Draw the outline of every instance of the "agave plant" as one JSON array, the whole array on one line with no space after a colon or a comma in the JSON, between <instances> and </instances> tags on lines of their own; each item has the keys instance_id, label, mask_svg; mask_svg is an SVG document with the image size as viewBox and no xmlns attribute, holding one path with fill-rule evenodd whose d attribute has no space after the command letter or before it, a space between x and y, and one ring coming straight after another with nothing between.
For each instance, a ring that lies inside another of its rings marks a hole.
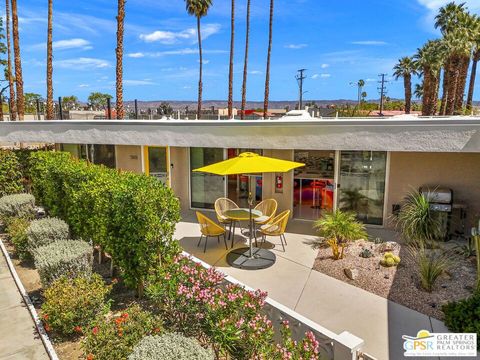
<instances>
[{"instance_id":1,"label":"agave plant","mask_svg":"<svg viewBox=\"0 0 480 360\"><path fill-rule=\"evenodd\" d=\"M362 238L367 238L367 234L365 230L365 225L356 220L355 214L350 212L344 212L340 210L338 210L326 214L321 218L315 222L314 226L323 240L320 240L316 243L325 243L329 245L332 250L333 258L336 260L344 258L344 251L350 242Z\"/></svg>"},{"instance_id":2,"label":"agave plant","mask_svg":"<svg viewBox=\"0 0 480 360\"><path fill-rule=\"evenodd\" d=\"M398 214L394 219L396 223L397 228L408 242L427 244L442 237L441 226L441 221L437 214L430 209L430 204L427 196L426 195L415 190L409 193L405 199Z\"/></svg>"}]
</instances>

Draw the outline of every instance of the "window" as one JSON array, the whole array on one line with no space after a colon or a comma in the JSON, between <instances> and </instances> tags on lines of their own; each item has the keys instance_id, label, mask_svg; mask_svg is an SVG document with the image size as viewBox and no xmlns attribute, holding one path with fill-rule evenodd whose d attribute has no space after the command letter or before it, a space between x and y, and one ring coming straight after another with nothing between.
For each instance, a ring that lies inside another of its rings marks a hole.
<instances>
[{"instance_id":1,"label":"window","mask_svg":"<svg viewBox=\"0 0 480 360\"><path fill-rule=\"evenodd\" d=\"M224 177L205 173L192 172L192 170L224 160L224 150L220 148L191 148L190 151L191 187L191 206L194 208L214 209L215 200L225 196L224 181Z\"/></svg>"},{"instance_id":2,"label":"window","mask_svg":"<svg viewBox=\"0 0 480 360\"><path fill-rule=\"evenodd\" d=\"M110 168L116 168L115 153L115 146L113 145L105 145L101 144L103 145L93 145L94 156L93 157L93 163L95 164L99 164L104 165Z\"/></svg>"}]
</instances>

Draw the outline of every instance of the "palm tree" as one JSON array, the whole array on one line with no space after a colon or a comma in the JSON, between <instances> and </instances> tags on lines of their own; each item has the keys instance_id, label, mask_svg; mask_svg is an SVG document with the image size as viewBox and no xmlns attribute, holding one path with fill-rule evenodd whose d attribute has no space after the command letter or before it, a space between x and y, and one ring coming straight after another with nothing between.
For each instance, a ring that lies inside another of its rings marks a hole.
<instances>
[{"instance_id":1,"label":"palm tree","mask_svg":"<svg viewBox=\"0 0 480 360\"><path fill-rule=\"evenodd\" d=\"M424 82L415 84L413 95L414 95L416 99L422 99L423 97L423 83Z\"/></svg>"},{"instance_id":2,"label":"palm tree","mask_svg":"<svg viewBox=\"0 0 480 360\"><path fill-rule=\"evenodd\" d=\"M186 4L186 9L189 15L195 16L197 20L197 32L199 52L199 73L198 92L197 115L199 120L201 116L202 102L202 91L203 85L202 81L203 65L202 47L201 32L201 26L200 21L202 17L206 16L209 9L212 4L212 0L185 0Z\"/></svg>"},{"instance_id":3,"label":"palm tree","mask_svg":"<svg viewBox=\"0 0 480 360\"><path fill-rule=\"evenodd\" d=\"M264 109L263 114L264 119L267 117L269 101L270 72L271 52L272 47L273 27L274 4L274 0L270 0L270 5L269 28L269 42L267 56L266 75L265 86Z\"/></svg>"},{"instance_id":4,"label":"palm tree","mask_svg":"<svg viewBox=\"0 0 480 360\"><path fill-rule=\"evenodd\" d=\"M411 109L411 97L412 99L411 77L417 73L416 68L414 62L411 57L404 57L400 59L393 69L394 71L393 75L397 81L401 76L404 80L405 102L405 113L410 115Z\"/></svg>"},{"instance_id":5,"label":"palm tree","mask_svg":"<svg viewBox=\"0 0 480 360\"><path fill-rule=\"evenodd\" d=\"M466 107L467 113L472 113L473 107L473 97L477 68L478 61L480 60L480 18L475 16L475 24L472 30L472 39L474 43L474 49L472 59L472 66L470 74L469 88L467 98Z\"/></svg>"},{"instance_id":6,"label":"palm tree","mask_svg":"<svg viewBox=\"0 0 480 360\"><path fill-rule=\"evenodd\" d=\"M233 111L233 76L234 54L234 39L235 17L235 0L231 0L231 28L230 49L229 72L229 76L228 99L228 117L232 119Z\"/></svg>"},{"instance_id":7,"label":"palm tree","mask_svg":"<svg viewBox=\"0 0 480 360\"><path fill-rule=\"evenodd\" d=\"M16 120L15 97L14 81L12 71L11 48L10 22L10 0L6 0L6 30L7 52L7 74L9 85L9 91L10 95L9 104L10 120Z\"/></svg>"},{"instance_id":8,"label":"palm tree","mask_svg":"<svg viewBox=\"0 0 480 360\"><path fill-rule=\"evenodd\" d=\"M17 106L18 116L20 120L24 120L25 104L23 88L23 81L21 60L20 45L19 30L18 17L17 4L17 0L11 0L12 10L12 27L13 37L14 53L15 73L15 77L17 97Z\"/></svg>"},{"instance_id":9,"label":"palm tree","mask_svg":"<svg viewBox=\"0 0 480 360\"><path fill-rule=\"evenodd\" d=\"M124 115L123 92L123 49L124 29L125 7L125 0L118 0L117 28L117 36L116 59L116 115L117 119L123 119L125 114Z\"/></svg>"},{"instance_id":10,"label":"palm tree","mask_svg":"<svg viewBox=\"0 0 480 360\"><path fill-rule=\"evenodd\" d=\"M246 88L247 84L248 64L249 41L250 23L250 12L251 0L247 0L246 29L245 51L244 62L243 76L242 93L241 116L242 121L244 118L246 106Z\"/></svg>"},{"instance_id":11,"label":"palm tree","mask_svg":"<svg viewBox=\"0 0 480 360\"><path fill-rule=\"evenodd\" d=\"M47 80L46 78L47 86L46 116L46 120L53 120L54 118L53 90L53 47L52 43L53 23L53 0L48 0L48 12L47 35Z\"/></svg>"}]
</instances>

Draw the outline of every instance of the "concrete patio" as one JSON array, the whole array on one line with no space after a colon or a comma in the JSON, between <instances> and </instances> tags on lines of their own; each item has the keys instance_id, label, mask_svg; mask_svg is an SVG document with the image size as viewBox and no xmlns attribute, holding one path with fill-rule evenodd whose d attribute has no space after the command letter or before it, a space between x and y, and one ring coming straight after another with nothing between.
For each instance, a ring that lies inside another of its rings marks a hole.
<instances>
[{"instance_id":1,"label":"concrete patio","mask_svg":"<svg viewBox=\"0 0 480 360\"><path fill-rule=\"evenodd\" d=\"M311 229L311 223L292 220L287 230L286 238L288 243L283 253L279 238L267 238L266 247L271 249L277 256L276 264L268 269L249 271L230 267L226 261L226 255L230 248L226 252L223 240L219 243L210 237L206 252L203 252L203 246L197 247L200 232L198 224L188 214L177 227L176 235L185 251L215 267L251 287L268 291L268 296L334 332L339 333L346 330L365 340L364 351L380 360L387 359L395 360L403 358L403 344L402 335L415 335L419 330L424 329L435 332L449 332L441 321L427 316L386 299L311 269L317 253L308 243L316 237ZM234 248L243 246L249 241L237 230ZM380 229L374 229L372 236L384 236L389 237L393 234ZM213 212L207 214L213 217Z\"/></svg>"}]
</instances>

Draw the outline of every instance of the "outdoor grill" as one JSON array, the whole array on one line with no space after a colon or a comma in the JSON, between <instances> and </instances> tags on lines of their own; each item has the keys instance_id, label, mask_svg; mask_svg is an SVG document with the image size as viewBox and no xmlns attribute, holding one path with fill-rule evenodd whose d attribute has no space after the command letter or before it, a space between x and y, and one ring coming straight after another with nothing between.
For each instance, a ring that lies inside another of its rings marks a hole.
<instances>
[{"instance_id":1,"label":"outdoor grill","mask_svg":"<svg viewBox=\"0 0 480 360\"><path fill-rule=\"evenodd\" d=\"M443 238L446 242L450 237L451 217L453 206L453 190L448 188L435 187L433 188L424 186L419 189L420 193L424 195L427 199L430 205L430 210L438 214L441 224L441 234L443 234Z\"/></svg>"}]
</instances>

